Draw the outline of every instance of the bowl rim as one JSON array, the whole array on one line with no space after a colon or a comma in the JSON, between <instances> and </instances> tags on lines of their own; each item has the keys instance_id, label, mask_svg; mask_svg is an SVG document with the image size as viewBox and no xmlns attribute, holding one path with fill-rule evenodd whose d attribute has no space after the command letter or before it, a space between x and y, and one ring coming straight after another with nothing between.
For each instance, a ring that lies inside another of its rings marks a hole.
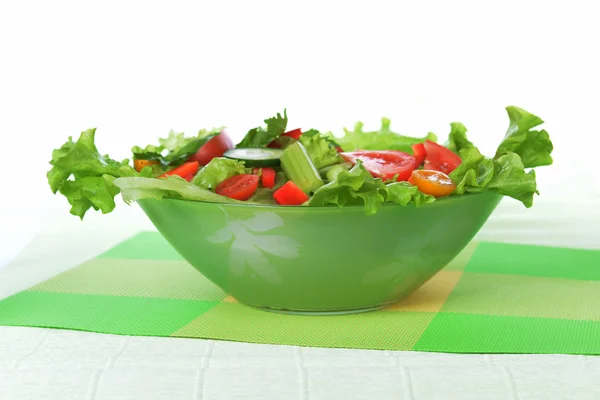
<instances>
[{"instance_id":1,"label":"bowl rim","mask_svg":"<svg viewBox=\"0 0 600 400\"><path fill-rule=\"evenodd\" d=\"M219 202L205 201L186 199L181 199L169 197L164 197L160 199L150 198L143 198L135 201L137 202L149 200L183 202L190 203L211 204L221 206L233 207L254 208L281 210L299 210L297 209L318 211L331 210L342 210L346 209L353 210L364 209L364 205L351 205L342 207L334 205L313 206L299 205L287 206L268 204L237 202ZM448 196L436 199L436 201L418 206L411 204L404 206L399 204L389 203L383 203L382 206L386 208L399 207L403 209L412 208L424 208L452 202L460 201L460 199L477 196L490 196L503 198L503 195L491 192L483 192L479 193L468 193L456 196Z\"/></svg>"}]
</instances>

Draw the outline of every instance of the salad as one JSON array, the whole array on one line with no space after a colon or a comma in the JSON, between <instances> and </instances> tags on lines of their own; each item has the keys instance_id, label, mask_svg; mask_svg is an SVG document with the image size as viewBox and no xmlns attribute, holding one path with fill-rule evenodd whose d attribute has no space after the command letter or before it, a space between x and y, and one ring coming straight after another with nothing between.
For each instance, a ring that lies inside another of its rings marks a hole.
<instances>
[{"instance_id":1,"label":"salad","mask_svg":"<svg viewBox=\"0 0 600 400\"><path fill-rule=\"evenodd\" d=\"M337 137L330 133L316 130L288 129L288 119L286 111L264 121L265 125L251 129L236 146L223 128L201 131L193 137L171 131L167 137L145 147L133 146L131 160L117 161L99 153L94 142L96 129L88 129L75 141L71 138L52 153L51 168L46 175L53 194L59 192L71 203L71 213L82 218L90 208L109 214L115 207L115 197L120 193L126 203L145 198L173 198L197 201L229 203L268 204L287 206L339 206L362 205L367 214L374 214L386 203L420 206L447 196L459 196L471 193L491 192L512 197L530 207L537 190L534 167L551 165L553 145L546 131L533 129L544 123L540 118L518 107L508 106L509 127L494 156L486 158L467 137L465 125L457 122L452 123L447 142L441 145L433 133L420 138L401 135L390 130L390 120L383 118L380 130L365 132L362 123L357 123L353 130L344 129L344 135Z\"/></svg>"}]
</instances>

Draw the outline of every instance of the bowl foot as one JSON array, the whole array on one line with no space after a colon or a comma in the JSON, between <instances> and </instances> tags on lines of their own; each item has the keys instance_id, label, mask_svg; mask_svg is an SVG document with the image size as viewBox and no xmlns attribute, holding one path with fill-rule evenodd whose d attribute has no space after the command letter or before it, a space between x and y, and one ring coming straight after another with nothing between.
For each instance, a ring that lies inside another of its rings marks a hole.
<instances>
[{"instance_id":1,"label":"bowl foot","mask_svg":"<svg viewBox=\"0 0 600 400\"><path fill-rule=\"evenodd\" d=\"M394 303L386 304L379 305L370 307L360 308L345 309L335 310L306 310L284 309L268 307L264 306L246 305L250 307L258 310L271 312L276 313L293 315L316 316L326 316L341 315L363 313L367 312L374 311L387 307Z\"/></svg>"}]
</instances>

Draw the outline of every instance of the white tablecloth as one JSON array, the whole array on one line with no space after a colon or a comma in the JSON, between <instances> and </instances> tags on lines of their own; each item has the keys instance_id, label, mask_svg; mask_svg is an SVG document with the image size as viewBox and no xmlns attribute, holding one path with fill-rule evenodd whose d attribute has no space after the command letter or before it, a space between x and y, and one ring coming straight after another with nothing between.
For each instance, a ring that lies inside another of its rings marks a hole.
<instances>
[{"instance_id":1,"label":"white tablecloth","mask_svg":"<svg viewBox=\"0 0 600 400\"><path fill-rule=\"evenodd\" d=\"M190 339L129 337L70 331L13 327L0 327L0 400L83 399L105 400L114 399L216 400L225 399L461 399L519 399L600 399L600 385L596 382L600 372L600 357L556 355L462 355L409 352L303 348ZM91 216L83 223L57 212L43 218L30 211L5 210L1 211L0 298L8 296L68 269L110 247L139 230L153 228L137 208L120 207L112 216ZM590 224L587 231L569 230L566 221L597 218L597 211L590 206L587 211L581 206L559 217L550 213L555 205L542 203L527 212L514 202L506 201L479 234L478 239L593 247L599 224ZM545 211L547 218L539 218Z\"/></svg>"}]
</instances>

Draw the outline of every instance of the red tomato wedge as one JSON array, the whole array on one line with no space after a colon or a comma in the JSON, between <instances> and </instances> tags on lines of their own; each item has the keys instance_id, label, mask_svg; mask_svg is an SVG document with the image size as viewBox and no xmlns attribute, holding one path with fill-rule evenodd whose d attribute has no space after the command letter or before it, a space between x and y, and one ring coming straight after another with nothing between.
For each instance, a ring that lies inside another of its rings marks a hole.
<instances>
[{"instance_id":1,"label":"red tomato wedge","mask_svg":"<svg viewBox=\"0 0 600 400\"><path fill-rule=\"evenodd\" d=\"M220 134L211 139L200 148L197 153L190 157L189 161L197 161L201 165L206 165L214 158L218 157L222 157L225 152L230 149L234 148L233 142L229 136L226 132L222 131Z\"/></svg>"},{"instance_id":2,"label":"red tomato wedge","mask_svg":"<svg viewBox=\"0 0 600 400\"><path fill-rule=\"evenodd\" d=\"M272 188L275 186L276 176L276 172L273 168L267 167L262 168L254 168L252 172L256 175L260 176L260 180L263 187L268 188Z\"/></svg>"},{"instance_id":3,"label":"red tomato wedge","mask_svg":"<svg viewBox=\"0 0 600 400\"><path fill-rule=\"evenodd\" d=\"M425 140L424 147L426 151L426 163L428 163L430 169L436 170L444 173L449 174L460 165L462 161L460 157L449 149L429 140Z\"/></svg>"},{"instance_id":4,"label":"red tomato wedge","mask_svg":"<svg viewBox=\"0 0 600 400\"><path fill-rule=\"evenodd\" d=\"M275 191L273 197L278 204L283 205L300 205L309 200L309 196L305 193L295 184L291 181L287 181L282 187Z\"/></svg>"},{"instance_id":5,"label":"red tomato wedge","mask_svg":"<svg viewBox=\"0 0 600 400\"><path fill-rule=\"evenodd\" d=\"M410 176L415 167L415 158L408 154L400 151L392 150L384 150L382 151L368 151L346 152L340 153L343 158L347 161L356 164L357 160L361 160L364 166L373 176L386 180L392 180L397 174L396 181L406 181Z\"/></svg>"},{"instance_id":6,"label":"red tomato wedge","mask_svg":"<svg viewBox=\"0 0 600 400\"><path fill-rule=\"evenodd\" d=\"M456 188L456 186L449 176L442 172L431 170L414 170L408 182L418 187L421 192L436 197L442 197L451 194Z\"/></svg>"},{"instance_id":7,"label":"red tomato wedge","mask_svg":"<svg viewBox=\"0 0 600 400\"><path fill-rule=\"evenodd\" d=\"M300 129L294 129L283 134L280 136L287 136L292 138L296 140L300 140L299 139L302 134L302 130Z\"/></svg>"},{"instance_id":8,"label":"red tomato wedge","mask_svg":"<svg viewBox=\"0 0 600 400\"><path fill-rule=\"evenodd\" d=\"M177 175L181 177L189 182L196 174L199 168L199 164L196 160L192 162L187 162L178 167L166 172L158 177L160 178L164 178L168 176Z\"/></svg>"},{"instance_id":9,"label":"red tomato wedge","mask_svg":"<svg viewBox=\"0 0 600 400\"><path fill-rule=\"evenodd\" d=\"M216 193L224 196L238 200L247 200L254 194L258 186L259 178L258 176L249 174L241 174L229 178L220 183L215 190Z\"/></svg>"},{"instance_id":10,"label":"red tomato wedge","mask_svg":"<svg viewBox=\"0 0 600 400\"><path fill-rule=\"evenodd\" d=\"M423 143L419 143L412 146L413 152L413 156L415 159L415 168L419 167L425 160L427 154Z\"/></svg>"}]
</instances>

